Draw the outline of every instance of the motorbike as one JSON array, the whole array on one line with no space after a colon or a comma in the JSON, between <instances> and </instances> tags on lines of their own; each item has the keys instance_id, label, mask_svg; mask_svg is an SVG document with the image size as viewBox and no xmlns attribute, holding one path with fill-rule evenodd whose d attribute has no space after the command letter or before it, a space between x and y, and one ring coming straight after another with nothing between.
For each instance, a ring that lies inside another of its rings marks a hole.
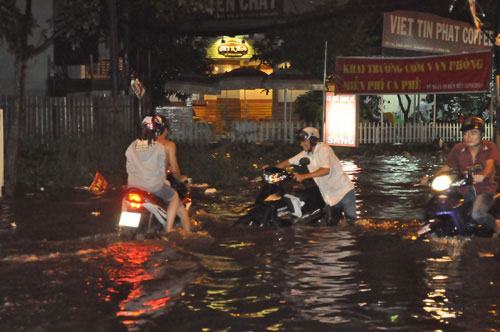
<instances>
[{"instance_id":1,"label":"motorbike","mask_svg":"<svg viewBox=\"0 0 500 332\"><path fill-rule=\"evenodd\" d=\"M307 172L306 166L311 162L307 157L300 159L299 165L291 165L291 171L274 167L268 167L263 170L262 181L262 186L253 206L247 214L236 220L235 225L241 225L261 227L270 226L288 226L299 223L334 223L331 213L332 209L325 209L325 203L315 182L311 178L299 184L293 182L294 173L303 173ZM341 211L338 211L336 222L339 220Z\"/></svg>"},{"instance_id":2,"label":"motorbike","mask_svg":"<svg viewBox=\"0 0 500 332\"><path fill-rule=\"evenodd\" d=\"M122 198L121 211L118 228L120 238L127 240L132 240L136 239L140 240L145 238L149 239L160 238L166 228L167 212L167 206L160 198L144 190L138 188L130 187L124 191ZM169 173L166 178L174 190L176 190L182 203L189 210L191 203L190 193L185 183L178 181L173 175ZM179 223L179 218L176 217L175 223Z\"/></svg>"},{"instance_id":3,"label":"motorbike","mask_svg":"<svg viewBox=\"0 0 500 332\"><path fill-rule=\"evenodd\" d=\"M431 190L430 198L427 203L425 209L425 223L417 232L418 236L450 237L457 236L472 236L489 237L493 235L493 230L483 225L477 223L473 221L471 216L472 210L472 202L465 202L464 197L460 194L458 189L471 185L472 176L470 175L465 178L460 178L451 174L435 176L430 184ZM498 209L500 200L500 194L496 193L495 202L490 212L498 218L499 213Z\"/></svg>"}]
</instances>

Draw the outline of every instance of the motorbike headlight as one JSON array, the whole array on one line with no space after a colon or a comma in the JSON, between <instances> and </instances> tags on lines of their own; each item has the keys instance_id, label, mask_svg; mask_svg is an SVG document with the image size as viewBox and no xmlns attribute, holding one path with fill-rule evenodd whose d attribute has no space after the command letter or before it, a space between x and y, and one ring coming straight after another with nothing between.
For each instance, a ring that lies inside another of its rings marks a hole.
<instances>
[{"instance_id":1,"label":"motorbike headlight","mask_svg":"<svg viewBox=\"0 0 500 332\"><path fill-rule=\"evenodd\" d=\"M433 190L439 191L443 191L449 189L452 183L452 179L447 175L440 175L442 176L437 176L432 182L431 186Z\"/></svg>"},{"instance_id":2,"label":"motorbike headlight","mask_svg":"<svg viewBox=\"0 0 500 332\"><path fill-rule=\"evenodd\" d=\"M279 182L281 179L280 174L276 173L271 173L273 174L264 174L264 178L267 183L272 184Z\"/></svg>"}]
</instances>

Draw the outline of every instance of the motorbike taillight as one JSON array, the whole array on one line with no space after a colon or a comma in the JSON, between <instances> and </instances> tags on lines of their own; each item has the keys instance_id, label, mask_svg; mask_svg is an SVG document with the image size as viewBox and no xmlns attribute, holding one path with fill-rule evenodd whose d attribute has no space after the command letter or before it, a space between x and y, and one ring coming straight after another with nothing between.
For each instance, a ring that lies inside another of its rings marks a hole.
<instances>
[{"instance_id":1,"label":"motorbike taillight","mask_svg":"<svg viewBox=\"0 0 500 332\"><path fill-rule=\"evenodd\" d=\"M141 195L137 193L129 193L126 199L132 209L138 209L142 208L144 201Z\"/></svg>"}]
</instances>

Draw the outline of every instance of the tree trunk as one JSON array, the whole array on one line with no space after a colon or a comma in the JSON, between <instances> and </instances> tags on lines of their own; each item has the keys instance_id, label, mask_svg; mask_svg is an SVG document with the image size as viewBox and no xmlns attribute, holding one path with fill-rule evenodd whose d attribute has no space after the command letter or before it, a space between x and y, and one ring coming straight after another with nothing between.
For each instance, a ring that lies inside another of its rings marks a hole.
<instances>
[{"instance_id":1,"label":"tree trunk","mask_svg":"<svg viewBox=\"0 0 500 332\"><path fill-rule=\"evenodd\" d=\"M403 113L404 118L404 122L405 124L408 122L409 114L411 106L411 99L409 95L405 95L406 98L408 103L407 107L405 108L402 102L401 95L398 94L397 96L400 108Z\"/></svg>"},{"instance_id":2,"label":"tree trunk","mask_svg":"<svg viewBox=\"0 0 500 332\"><path fill-rule=\"evenodd\" d=\"M5 172L6 172L5 177L6 182L5 187L6 196L12 196L14 195L17 182L17 171L16 164L18 159L18 155L20 131L20 123L24 120L25 100L25 88L26 60L22 57L16 55L15 66L15 97L14 106L9 117L9 128L7 140L6 155L7 156Z\"/></svg>"},{"instance_id":3,"label":"tree trunk","mask_svg":"<svg viewBox=\"0 0 500 332\"><path fill-rule=\"evenodd\" d=\"M26 0L24 14L21 20L21 26L19 38L15 48L15 89L14 93L15 99L12 114L9 114L9 127L6 151L7 160L5 170L5 192L7 196L14 196L17 183L17 166L20 132L20 124L25 122L25 90L26 72L28 57L28 40L29 24L32 14L32 0Z\"/></svg>"}]
</instances>

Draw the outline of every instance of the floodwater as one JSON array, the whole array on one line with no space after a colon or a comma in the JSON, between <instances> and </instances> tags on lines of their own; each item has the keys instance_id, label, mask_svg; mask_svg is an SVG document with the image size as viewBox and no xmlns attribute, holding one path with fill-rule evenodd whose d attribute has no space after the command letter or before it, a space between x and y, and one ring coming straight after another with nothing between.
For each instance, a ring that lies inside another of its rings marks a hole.
<instances>
[{"instance_id":1,"label":"floodwater","mask_svg":"<svg viewBox=\"0 0 500 332\"><path fill-rule=\"evenodd\" d=\"M119 211L119 190L97 198L80 191L55 196L37 193L14 202L0 201L0 330L52 331L56 330L91 331L301 331L322 331L395 330L400 331L499 330L500 268L499 238L479 239L412 240L411 236L421 223L422 208L426 197L425 190L412 186L421 175L440 162L437 158L407 155L390 155L371 158L353 158L343 162L344 168L356 184L360 221L358 226L317 227L301 225L291 228L256 229L232 227L232 223L251 203L258 188L254 183L238 190L218 192L215 196L204 196L201 190L193 190L195 217L199 222L198 232L190 237L176 232L164 241L120 242L114 231Z\"/></svg>"}]
</instances>

